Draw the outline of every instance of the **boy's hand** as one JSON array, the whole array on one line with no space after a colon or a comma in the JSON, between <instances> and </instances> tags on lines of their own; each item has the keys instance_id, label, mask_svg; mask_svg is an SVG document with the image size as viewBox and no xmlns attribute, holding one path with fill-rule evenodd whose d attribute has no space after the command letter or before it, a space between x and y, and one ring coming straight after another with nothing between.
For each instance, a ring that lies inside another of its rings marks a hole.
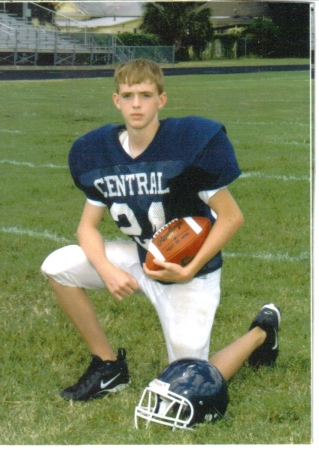
<instances>
[{"instance_id":1,"label":"boy's hand","mask_svg":"<svg viewBox=\"0 0 319 450\"><path fill-rule=\"evenodd\" d=\"M129 296L133 294L139 287L137 282L135 278L128 273L114 266L113 265L112 269L108 268L107 274L103 276L103 280L106 287L113 297L120 301Z\"/></svg>"},{"instance_id":2,"label":"boy's hand","mask_svg":"<svg viewBox=\"0 0 319 450\"><path fill-rule=\"evenodd\" d=\"M143 269L147 276L155 280L167 282L179 283L189 281L193 276L187 268L182 266L178 264L168 262L164 262L160 260L154 259L154 263L158 266L162 267L162 269L154 271L148 269L145 263L143 265Z\"/></svg>"}]
</instances>

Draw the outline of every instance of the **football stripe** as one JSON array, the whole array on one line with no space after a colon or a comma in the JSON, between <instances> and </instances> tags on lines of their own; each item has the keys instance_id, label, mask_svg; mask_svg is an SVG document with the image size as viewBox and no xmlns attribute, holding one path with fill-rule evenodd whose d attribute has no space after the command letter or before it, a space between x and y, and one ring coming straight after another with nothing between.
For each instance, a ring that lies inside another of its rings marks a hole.
<instances>
[{"instance_id":1,"label":"football stripe","mask_svg":"<svg viewBox=\"0 0 319 450\"><path fill-rule=\"evenodd\" d=\"M153 242L150 242L148 250L154 257L156 259L163 261L165 261L165 259L161 252L160 251L154 244Z\"/></svg>"},{"instance_id":2,"label":"football stripe","mask_svg":"<svg viewBox=\"0 0 319 450\"><path fill-rule=\"evenodd\" d=\"M202 231L202 227L198 224L197 223L192 217L185 217L184 219L193 230L196 234L198 234Z\"/></svg>"}]
</instances>

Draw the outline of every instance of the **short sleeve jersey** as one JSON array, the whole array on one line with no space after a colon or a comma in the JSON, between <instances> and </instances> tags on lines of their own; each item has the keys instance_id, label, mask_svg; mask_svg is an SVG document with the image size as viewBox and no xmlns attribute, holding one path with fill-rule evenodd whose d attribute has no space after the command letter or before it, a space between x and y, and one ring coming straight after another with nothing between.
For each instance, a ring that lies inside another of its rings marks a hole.
<instances>
[{"instance_id":1,"label":"short sleeve jersey","mask_svg":"<svg viewBox=\"0 0 319 450\"><path fill-rule=\"evenodd\" d=\"M120 132L126 128L122 125L107 125L92 131L75 141L70 151L69 158L70 171L76 186L84 192L88 200L95 201L107 206L113 219L121 231L137 242L141 263L144 262L149 242L155 232L168 222L176 218L191 216L205 216L214 224L215 215L207 204L201 200L199 194L204 191L216 190L229 184L239 176L240 172L233 147L222 124L202 117L190 116L182 118L169 118L160 121L160 126L152 142L142 154L134 159L124 151L119 139ZM198 276L218 269L223 264L220 252L199 271Z\"/></svg>"}]
</instances>

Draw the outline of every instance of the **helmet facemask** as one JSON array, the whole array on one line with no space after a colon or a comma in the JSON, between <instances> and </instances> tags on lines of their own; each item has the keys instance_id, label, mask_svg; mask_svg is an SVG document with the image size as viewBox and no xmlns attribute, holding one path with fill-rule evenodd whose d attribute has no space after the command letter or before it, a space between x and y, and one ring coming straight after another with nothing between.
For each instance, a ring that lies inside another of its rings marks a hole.
<instances>
[{"instance_id":1,"label":"helmet facemask","mask_svg":"<svg viewBox=\"0 0 319 450\"><path fill-rule=\"evenodd\" d=\"M144 391L138 405L135 410L135 425L138 429L138 417L145 419L147 422L147 426L151 421L172 427L173 429L178 428L186 429L192 421L194 414L194 408L188 399L169 390L170 385L155 378Z\"/></svg>"}]
</instances>

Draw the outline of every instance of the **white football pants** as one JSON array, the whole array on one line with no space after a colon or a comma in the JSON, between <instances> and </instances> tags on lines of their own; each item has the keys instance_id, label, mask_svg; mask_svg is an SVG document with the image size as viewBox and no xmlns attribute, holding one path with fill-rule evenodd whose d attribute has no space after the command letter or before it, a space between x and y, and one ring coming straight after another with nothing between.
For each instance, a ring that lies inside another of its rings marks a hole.
<instances>
[{"instance_id":1,"label":"white football pants","mask_svg":"<svg viewBox=\"0 0 319 450\"><path fill-rule=\"evenodd\" d=\"M140 287L155 307L162 326L167 347L169 363L177 359L189 357L208 359L209 353L210 336L216 311L220 300L220 285L221 269L202 277L197 277L188 282L165 285L148 278L145 274L140 264L136 244L132 241L120 241L116 242L105 242L105 246L107 258L116 266L131 274L137 281ZM93 266L88 260L80 246L76 245L70 245L55 251L47 257L41 268L43 274L52 278L60 284L73 287L81 287L85 289L105 289L105 285Z\"/></svg>"}]
</instances>

